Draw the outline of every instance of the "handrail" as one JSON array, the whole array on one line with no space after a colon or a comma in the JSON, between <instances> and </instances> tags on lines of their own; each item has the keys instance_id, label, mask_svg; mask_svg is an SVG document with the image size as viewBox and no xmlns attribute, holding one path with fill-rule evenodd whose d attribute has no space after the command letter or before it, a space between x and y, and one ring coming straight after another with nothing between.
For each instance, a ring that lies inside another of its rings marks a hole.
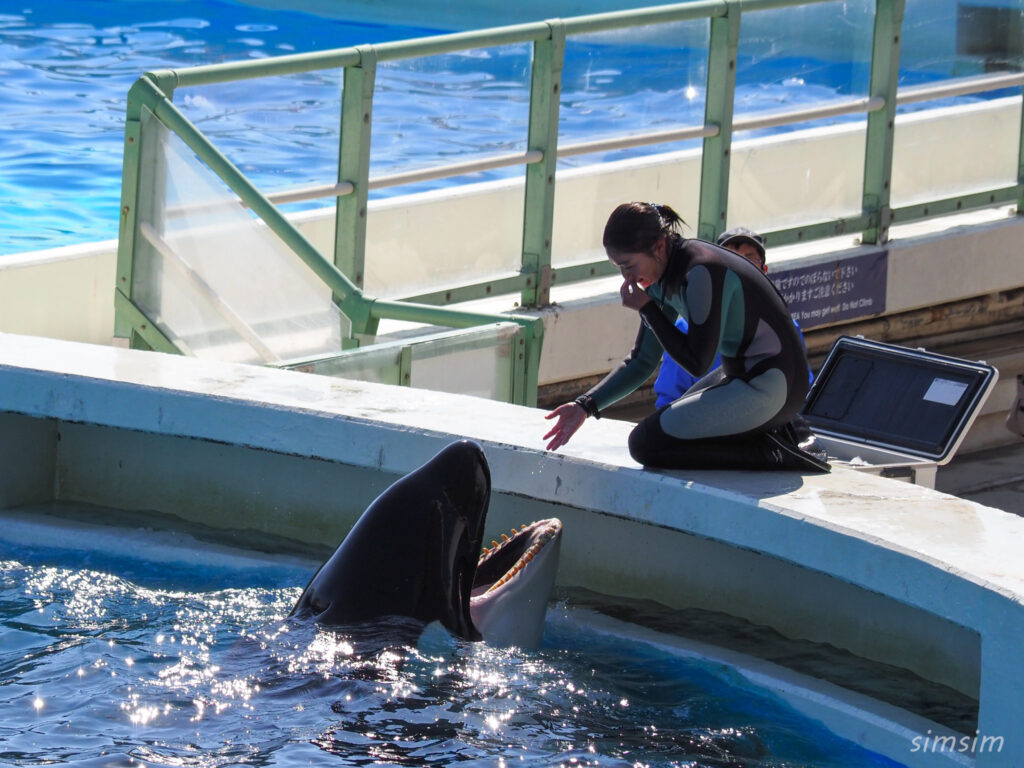
<instances>
[{"instance_id":1,"label":"handrail","mask_svg":"<svg viewBox=\"0 0 1024 768\"><path fill-rule=\"evenodd\" d=\"M901 105L962 95L969 95L1024 85L1024 72L1007 74L985 75L952 79L935 84L908 87L900 90L897 95L897 103Z\"/></svg>"},{"instance_id":2,"label":"handrail","mask_svg":"<svg viewBox=\"0 0 1024 768\"><path fill-rule=\"evenodd\" d=\"M196 129L152 80L145 76L136 81L129 94L124 177L123 181L122 232L119 241L115 306L118 311L117 330L124 334L129 326L132 341L140 340L149 348L184 351L137 307L131 296L135 244L145 239L166 256L169 249L148 222L138 218L137 183L132 174L138 169L141 133L139 126L144 106L163 125L174 132L232 191L278 235L281 239L331 290L335 301L358 333L374 335L380 319L397 319L462 328L514 321L523 328L514 393L517 403L536 404L537 375L544 322L539 318L512 313L504 314L472 313L445 307L375 300L368 297L328 260L253 186L251 182ZM231 308L221 302L200 276L187 275L201 293L266 361L275 362L277 358Z\"/></svg>"},{"instance_id":3,"label":"handrail","mask_svg":"<svg viewBox=\"0 0 1024 768\"><path fill-rule=\"evenodd\" d=\"M373 190L447 178L517 165L539 163L543 153L532 151L485 157L473 160L369 178L369 188ZM877 111L884 106L884 100L877 97L864 97L814 107L783 111L734 119L733 132L763 129L846 115ZM558 158L564 158L716 136L720 130L717 126L703 125L558 145ZM902 88L897 95L897 104L901 105L985 92L1024 85L1024 72L1004 75L986 75L953 79L942 83ZM353 193L354 185L348 181L336 184L308 186L265 195L272 203L281 204L343 196Z\"/></svg>"},{"instance_id":4,"label":"handrail","mask_svg":"<svg viewBox=\"0 0 1024 768\"><path fill-rule=\"evenodd\" d=\"M703 125L631 135L622 137L594 140L569 144L564 146L560 145L557 150L559 158L576 156L600 152L611 151L661 143L668 143L692 139L712 137L719 134L721 128L711 125Z\"/></svg>"},{"instance_id":5,"label":"handrail","mask_svg":"<svg viewBox=\"0 0 1024 768\"><path fill-rule=\"evenodd\" d=\"M368 185L371 190L445 178L518 165L527 165L541 162L545 156L538 149L526 152L502 155L429 168L369 178Z\"/></svg>"},{"instance_id":6,"label":"handrail","mask_svg":"<svg viewBox=\"0 0 1024 768\"><path fill-rule=\"evenodd\" d=\"M885 105L885 100L877 97L865 97L816 107L773 113L735 120L733 124L733 132L767 128L852 114L873 112L882 109Z\"/></svg>"},{"instance_id":7,"label":"handrail","mask_svg":"<svg viewBox=\"0 0 1024 768\"><path fill-rule=\"evenodd\" d=\"M891 220L914 220L950 210L991 205L1014 198L1024 208L1024 159L1019 164L1017 185L891 210L889 200L896 106L1024 85L1024 74L997 74L897 89L899 50L905 0L875 0L871 77L868 95L799 109L738 116L734 114L735 70L742 18L748 13L822 3L829 0L698 0L692 2L574 17L319 52L147 73L129 92L118 269L118 328L139 332L145 316L129 301L135 242L141 238L137 207L141 104L178 135L329 287L356 334L373 336L379 319L402 317L457 327L496 319L430 305L376 300L362 294L368 191L513 166L526 166L520 272L423 295L437 304L482 297L496 287L521 290L523 306L547 305L555 272L551 264L556 159L691 139L702 139L698 236L712 238L726 225L729 196L729 168L733 133L853 114L867 114L862 211L845 218L763 233L774 244L832 236L839 232L861 232L865 242L885 243ZM376 70L383 62L491 47L532 44L529 127L524 151L370 177L368 160ZM631 27L706 20L710 26L704 120L699 125L557 145L561 80L567 38ZM175 89L339 68L344 71L338 177L334 182L264 195L204 137L172 103ZM323 197L336 199L334 260L321 254L275 206ZM597 262L557 270L559 284L603 273ZM145 334L162 349L175 347L146 324ZM533 318L517 317L535 340L542 334ZM536 364L540 356L536 344L526 355Z\"/></svg>"}]
</instances>

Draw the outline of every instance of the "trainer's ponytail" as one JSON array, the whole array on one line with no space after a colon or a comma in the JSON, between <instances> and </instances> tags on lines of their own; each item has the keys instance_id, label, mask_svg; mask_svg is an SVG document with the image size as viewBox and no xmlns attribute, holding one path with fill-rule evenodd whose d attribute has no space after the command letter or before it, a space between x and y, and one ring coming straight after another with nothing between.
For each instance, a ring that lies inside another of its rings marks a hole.
<instances>
[{"instance_id":1,"label":"trainer's ponytail","mask_svg":"<svg viewBox=\"0 0 1024 768\"><path fill-rule=\"evenodd\" d=\"M604 231L603 244L607 252L630 253L649 252L658 240L673 236L681 237L681 229L685 222L669 205L640 202L632 202L619 205L609 218Z\"/></svg>"}]
</instances>

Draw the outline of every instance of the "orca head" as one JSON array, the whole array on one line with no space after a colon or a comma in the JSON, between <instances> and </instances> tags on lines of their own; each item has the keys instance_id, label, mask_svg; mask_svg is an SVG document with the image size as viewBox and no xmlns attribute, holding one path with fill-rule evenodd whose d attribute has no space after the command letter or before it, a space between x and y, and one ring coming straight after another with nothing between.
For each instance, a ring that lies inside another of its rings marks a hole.
<instances>
[{"instance_id":1,"label":"orca head","mask_svg":"<svg viewBox=\"0 0 1024 768\"><path fill-rule=\"evenodd\" d=\"M557 575L563 524L555 517L525 525L517 531L513 528L511 538L503 534L501 542L496 541L481 554L474 581L470 609L473 621L487 643L495 645L531 648L540 646L548 601Z\"/></svg>"},{"instance_id":2,"label":"orca head","mask_svg":"<svg viewBox=\"0 0 1024 768\"><path fill-rule=\"evenodd\" d=\"M330 558L317 571L295 605L291 616L310 617L322 625L339 626L368 622L386 616L408 616L424 625L437 620L457 637L472 640L482 639L470 613L470 600L490 497L490 470L480 445L464 440L448 445L421 467L393 483L365 511Z\"/></svg>"}]
</instances>

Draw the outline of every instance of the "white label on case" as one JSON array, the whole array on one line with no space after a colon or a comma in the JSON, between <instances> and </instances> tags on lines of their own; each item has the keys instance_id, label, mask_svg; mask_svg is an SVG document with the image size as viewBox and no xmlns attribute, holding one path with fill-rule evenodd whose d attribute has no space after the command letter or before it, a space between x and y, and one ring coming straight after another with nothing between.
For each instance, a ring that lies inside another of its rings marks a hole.
<instances>
[{"instance_id":1,"label":"white label on case","mask_svg":"<svg viewBox=\"0 0 1024 768\"><path fill-rule=\"evenodd\" d=\"M924 395L924 400L950 406L955 405L968 387L967 383L939 378L935 378Z\"/></svg>"}]
</instances>

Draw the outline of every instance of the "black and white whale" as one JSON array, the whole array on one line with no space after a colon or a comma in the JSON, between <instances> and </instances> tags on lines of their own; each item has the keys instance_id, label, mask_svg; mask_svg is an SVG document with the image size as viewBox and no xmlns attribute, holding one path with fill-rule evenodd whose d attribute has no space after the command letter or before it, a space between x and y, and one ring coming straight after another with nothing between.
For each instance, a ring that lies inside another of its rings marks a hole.
<instances>
[{"instance_id":1,"label":"black and white whale","mask_svg":"<svg viewBox=\"0 0 1024 768\"><path fill-rule=\"evenodd\" d=\"M490 471L482 448L469 440L449 444L424 465L390 485L364 512L329 559L316 572L295 605L290 616L334 627L361 624L385 617L406 617L422 628L436 620L457 637L500 645L539 646L548 601L557 572L562 526L555 518L528 524L484 548L483 539L491 487Z\"/></svg>"}]
</instances>

